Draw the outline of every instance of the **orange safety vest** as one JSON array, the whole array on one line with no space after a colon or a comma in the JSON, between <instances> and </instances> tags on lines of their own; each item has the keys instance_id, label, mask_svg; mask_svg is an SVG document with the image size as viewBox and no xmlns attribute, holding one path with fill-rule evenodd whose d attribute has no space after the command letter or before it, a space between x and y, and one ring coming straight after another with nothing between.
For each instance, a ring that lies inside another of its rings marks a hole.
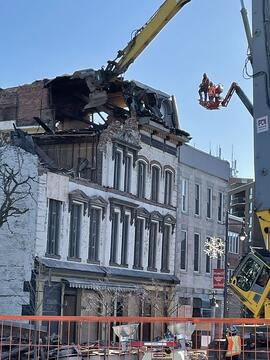
<instances>
[{"instance_id":1,"label":"orange safety vest","mask_svg":"<svg viewBox=\"0 0 270 360\"><path fill-rule=\"evenodd\" d=\"M228 346L228 348L225 355L227 357L232 357L232 356L241 354L241 340L240 336L236 335L232 336L227 336Z\"/></svg>"}]
</instances>

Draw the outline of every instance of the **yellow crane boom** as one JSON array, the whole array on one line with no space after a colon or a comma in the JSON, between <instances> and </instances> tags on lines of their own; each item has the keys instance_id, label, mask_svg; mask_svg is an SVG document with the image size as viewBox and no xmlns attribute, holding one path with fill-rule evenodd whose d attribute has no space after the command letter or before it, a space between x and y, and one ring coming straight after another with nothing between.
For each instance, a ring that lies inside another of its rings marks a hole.
<instances>
[{"instance_id":1,"label":"yellow crane boom","mask_svg":"<svg viewBox=\"0 0 270 360\"><path fill-rule=\"evenodd\" d=\"M135 60L162 29L178 12L185 5L192 0L166 0L155 13L146 23L144 26L137 30L135 35L132 39L123 50L120 50L115 60L111 61L108 61L108 64L105 70L112 73L117 76L125 72L128 68Z\"/></svg>"}]
</instances>

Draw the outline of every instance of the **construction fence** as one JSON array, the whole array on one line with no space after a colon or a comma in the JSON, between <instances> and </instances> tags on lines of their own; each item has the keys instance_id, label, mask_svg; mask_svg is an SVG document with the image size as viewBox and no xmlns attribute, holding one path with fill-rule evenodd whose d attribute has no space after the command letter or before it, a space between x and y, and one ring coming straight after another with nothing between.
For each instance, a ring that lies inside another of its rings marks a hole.
<instances>
[{"instance_id":1,"label":"construction fence","mask_svg":"<svg viewBox=\"0 0 270 360\"><path fill-rule=\"evenodd\" d=\"M234 325L241 340L241 359L270 359L270 319L206 318L130 317L101 317L93 316L89 317L37 316L0 316L0 359L17 359L21 360L28 359L63 359L120 360L156 360L221 359L225 358L227 342L226 337L226 329Z\"/></svg>"}]
</instances>

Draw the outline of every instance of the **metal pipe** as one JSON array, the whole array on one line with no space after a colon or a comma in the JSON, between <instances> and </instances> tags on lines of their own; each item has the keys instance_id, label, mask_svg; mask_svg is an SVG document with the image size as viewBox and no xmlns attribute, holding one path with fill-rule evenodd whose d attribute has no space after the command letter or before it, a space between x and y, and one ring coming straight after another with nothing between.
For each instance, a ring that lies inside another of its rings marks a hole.
<instances>
[{"instance_id":1,"label":"metal pipe","mask_svg":"<svg viewBox=\"0 0 270 360\"><path fill-rule=\"evenodd\" d=\"M244 26L247 39L248 44L250 51L251 61L252 63L252 35L249 23L247 9L246 9L244 4L244 0L240 0L241 4L241 13Z\"/></svg>"}]
</instances>

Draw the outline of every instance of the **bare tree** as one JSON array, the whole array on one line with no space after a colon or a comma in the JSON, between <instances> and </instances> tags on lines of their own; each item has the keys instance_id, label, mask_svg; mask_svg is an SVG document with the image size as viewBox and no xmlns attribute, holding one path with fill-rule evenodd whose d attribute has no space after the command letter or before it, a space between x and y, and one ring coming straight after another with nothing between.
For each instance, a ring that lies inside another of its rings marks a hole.
<instances>
[{"instance_id":1,"label":"bare tree","mask_svg":"<svg viewBox=\"0 0 270 360\"><path fill-rule=\"evenodd\" d=\"M25 204L25 200L28 196L32 196L31 191L33 181L35 181L34 177L27 174L27 171L23 171L24 160L23 155L24 151L19 148L12 147L4 144L0 144L0 228L6 223L10 229L8 222L10 218L18 217L26 213L30 209Z\"/></svg>"}]
</instances>

